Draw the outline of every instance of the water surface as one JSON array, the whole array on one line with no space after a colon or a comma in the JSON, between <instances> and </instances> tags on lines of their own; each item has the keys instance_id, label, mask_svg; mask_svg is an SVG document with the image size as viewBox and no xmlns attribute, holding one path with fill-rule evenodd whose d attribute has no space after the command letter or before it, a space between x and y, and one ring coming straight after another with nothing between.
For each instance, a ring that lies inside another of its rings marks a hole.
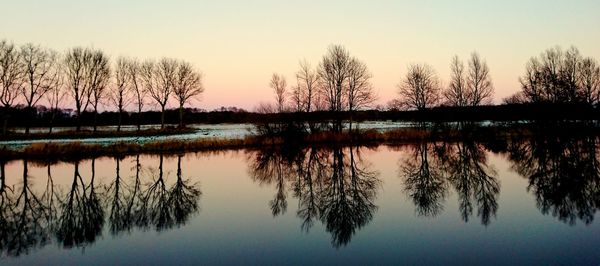
<instances>
[{"instance_id":1,"label":"water surface","mask_svg":"<svg viewBox=\"0 0 600 266\"><path fill-rule=\"evenodd\" d=\"M0 208L0 245L3 264L255 264L546 264L597 265L600 261L600 232L596 212L600 206L600 182L596 138L567 141L527 141L507 143L498 146L468 142L446 143L420 143L400 146L358 147L283 148L172 155L145 155L54 163L23 161L3 162Z\"/></svg>"}]
</instances>

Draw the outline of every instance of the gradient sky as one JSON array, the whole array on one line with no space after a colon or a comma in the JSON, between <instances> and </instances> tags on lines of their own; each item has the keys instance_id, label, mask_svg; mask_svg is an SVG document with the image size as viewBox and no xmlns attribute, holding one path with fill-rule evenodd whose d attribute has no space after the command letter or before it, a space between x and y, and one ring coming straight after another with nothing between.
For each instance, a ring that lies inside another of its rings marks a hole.
<instances>
[{"instance_id":1,"label":"gradient sky","mask_svg":"<svg viewBox=\"0 0 600 266\"><path fill-rule=\"evenodd\" d=\"M559 45L566 48L574 44L583 55L600 59L600 1L516 1L285 1L248 1L244 0L196 1L121 1L16 0L3 2L0 20L0 39L8 39L18 44L32 42L62 51L74 46L91 46L104 50L113 57L124 55L145 58L174 57L188 60L204 73L206 91L200 102L193 105L210 110L222 106L236 106L252 110L261 101L273 101L272 92L268 85L271 74L277 72L284 74L290 83L295 83L294 73L298 68L298 62L304 58L316 65L330 44L342 44L355 56L366 63L373 75L373 83L382 104L397 96L397 85L405 73L407 64L424 62L433 66L443 81L449 80L449 62L455 54L465 59L474 49L487 60L495 86L495 102L519 90L518 78L523 72L526 61L549 47Z\"/></svg>"}]
</instances>

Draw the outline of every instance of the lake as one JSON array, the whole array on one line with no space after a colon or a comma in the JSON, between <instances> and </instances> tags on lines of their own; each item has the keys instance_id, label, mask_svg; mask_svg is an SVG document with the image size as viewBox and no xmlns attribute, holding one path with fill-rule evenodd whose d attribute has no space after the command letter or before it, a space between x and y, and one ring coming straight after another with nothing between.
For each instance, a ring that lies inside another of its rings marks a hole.
<instances>
[{"instance_id":1,"label":"lake","mask_svg":"<svg viewBox=\"0 0 600 266\"><path fill-rule=\"evenodd\" d=\"M0 232L1 264L17 265L50 264L108 265L117 264L225 264L442 264L446 265L489 264L598 265L600 261L600 228L596 213L600 205L600 167L596 137L583 139L527 140L495 144L467 142L428 142L393 146L353 147L268 147L256 150L233 150L219 152L129 156L121 158L99 158L74 162L52 162L16 161L2 162L2 183L0 191Z\"/></svg>"}]
</instances>

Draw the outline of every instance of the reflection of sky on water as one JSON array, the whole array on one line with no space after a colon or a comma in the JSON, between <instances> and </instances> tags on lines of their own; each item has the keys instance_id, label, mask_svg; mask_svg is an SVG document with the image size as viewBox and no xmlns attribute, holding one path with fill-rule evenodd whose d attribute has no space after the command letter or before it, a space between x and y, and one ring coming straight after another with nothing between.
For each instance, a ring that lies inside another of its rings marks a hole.
<instances>
[{"instance_id":1,"label":"reflection of sky on water","mask_svg":"<svg viewBox=\"0 0 600 266\"><path fill-rule=\"evenodd\" d=\"M139 264L171 264L201 262L205 264L260 263L286 264L327 263L449 264L460 263L485 264L489 263L508 264L515 262L533 264L589 264L597 261L600 256L597 248L600 230L596 220L587 225L578 218L572 226L551 213L541 214L533 188L528 189L531 180L513 171L521 162L509 160L511 153L494 154L483 149L486 164L495 170L499 188L496 213L485 227L477 211L477 204L473 201L473 212L466 223L461 210L460 195L452 184L448 184L441 211L435 216L421 216L408 191L401 169L414 153L415 146L392 148L382 146L373 150L361 148L359 158L368 169L376 172L381 184L375 191L372 218L354 232L346 244L335 247L331 231L327 229L327 221L317 219L307 233L302 228L303 220L297 214L300 197L294 192L295 168L283 168L287 210L274 216L270 203L278 193L277 182L260 182L254 176L258 153L250 151L226 152L210 154L186 154L181 161L182 176L190 180L200 192L197 211L183 224L164 230L134 227L130 233L111 235L109 223L104 224L103 231L95 241L82 248L63 249L59 244L47 245L16 257L2 257L6 262L19 264L68 262L73 263L111 264L116 261L128 261ZM95 159L95 181L100 197L106 197L115 176L115 160L111 158ZM73 179L73 163L60 163L51 167L55 187L64 194L70 187ZM29 183L34 193L43 193L47 179L47 167L28 162ZM141 156L143 185L155 182L160 160L159 156ZM17 190L22 184L23 162L11 162L6 165L7 186ZM167 188L173 187L177 180L177 156L164 156L163 161L164 182ZM121 178L130 186L135 175L135 157L125 157L120 163ZM91 161L87 160L80 163L79 169L84 184L90 183ZM275 161L284 162L297 155L268 151ZM349 149L343 149L345 167L349 166ZM105 215L108 219L110 201L104 201ZM320 162L331 161L333 150L323 152L331 158ZM432 165L438 155L429 153ZM590 206L595 213L597 206Z\"/></svg>"}]
</instances>

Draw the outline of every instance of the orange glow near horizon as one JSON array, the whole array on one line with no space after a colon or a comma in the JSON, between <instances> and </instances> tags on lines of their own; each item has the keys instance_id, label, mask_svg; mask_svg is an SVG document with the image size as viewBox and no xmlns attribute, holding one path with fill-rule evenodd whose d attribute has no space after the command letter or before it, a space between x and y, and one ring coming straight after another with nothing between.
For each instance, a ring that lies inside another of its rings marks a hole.
<instances>
[{"instance_id":1,"label":"orange glow near horizon","mask_svg":"<svg viewBox=\"0 0 600 266\"><path fill-rule=\"evenodd\" d=\"M341 1L292 1L283 3L278 1L205 1L201 3L190 1L132 1L126 3L114 0L96 3L63 0L53 2L25 0L4 5L9 12L0 18L0 38L19 44L31 42L61 51L76 46L91 46L104 50L114 59L121 55L145 58L173 57L188 60L203 72L205 92L200 101L194 101L191 106L210 110L224 106L234 106L251 110L260 102L273 102L273 94L268 85L271 74L277 72L286 76L289 87L294 84L299 61L305 59L316 66L330 44L343 44L352 55L365 62L373 75L372 82L379 98L377 104L384 104L397 96L397 87L409 63L427 63L435 69L443 83L449 79L449 66L452 56L457 55L466 60L472 51L477 51L488 63L495 88L494 103L500 103L502 99L520 90L518 78L523 72L526 61L546 49L557 45L567 48L573 44L583 55L600 59L600 35L596 34L600 21L600 1L580 1L573 3L558 1L506 1L502 2L480 1L439 1L417 2L389 1L348 3Z\"/></svg>"}]
</instances>

